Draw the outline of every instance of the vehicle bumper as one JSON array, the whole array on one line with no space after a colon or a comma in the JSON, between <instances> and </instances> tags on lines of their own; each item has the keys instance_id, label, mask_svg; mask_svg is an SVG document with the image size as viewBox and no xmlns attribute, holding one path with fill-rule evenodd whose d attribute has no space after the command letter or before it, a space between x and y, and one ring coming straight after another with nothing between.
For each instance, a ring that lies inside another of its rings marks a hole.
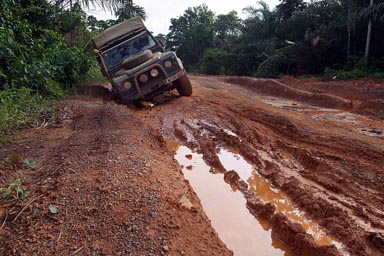
<instances>
[{"instance_id":1,"label":"vehicle bumper","mask_svg":"<svg viewBox=\"0 0 384 256\"><path fill-rule=\"evenodd\" d=\"M121 98L126 101L130 102L135 101L140 99L145 100L149 99L162 92L169 90L174 89L176 85L173 82L182 77L186 75L186 71L184 70L180 70L180 71L155 84L144 86L146 87L141 87L135 86L137 91L137 93L129 95L128 93L128 95L123 92L120 95Z\"/></svg>"}]
</instances>

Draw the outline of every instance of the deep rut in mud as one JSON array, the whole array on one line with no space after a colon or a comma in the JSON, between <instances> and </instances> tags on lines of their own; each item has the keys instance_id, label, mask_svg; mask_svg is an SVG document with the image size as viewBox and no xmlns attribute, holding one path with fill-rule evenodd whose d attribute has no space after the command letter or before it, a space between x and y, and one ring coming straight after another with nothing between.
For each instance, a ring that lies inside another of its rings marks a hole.
<instances>
[{"instance_id":1,"label":"deep rut in mud","mask_svg":"<svg viewBox=\"0 0 384 256\"><path fill-rule=\"evenodd\" d=\"M284 90L276 89L275 81L262 80L260 84L255 80L227 80L223 77L219 81L213 77L194 77L193 82L197 92L193 98L183 100L174 112L174 104L164 104L147 113L148 118L162 126L164 135L173 137L194 152L177 157L178 160L185 158L183 162L186 179L196 168L191 161L191 167L185 163L186 157L198 153L209 167L211 173L224 173L222 180L230 184L226 188L241 191L249 212L268 226L274 237L285 245L286 251L300 255L379 255L383 254L384 202L383 194L384 175L382 167L384 163L383 138L382 133L383 123L354 113L353 106L360 103L342 98L340 91L337 96L324 94L318 95L305 92L295 93L296 89L285 95ZM225 155L232 155L232 163L226 163ZM268 96L268 85L272 85L270 92L273 97ZM269 187L269 192L261 191L264 186ZM196 191L202 201L206 200ZM163 115L158 121L156 115ZM244 168L243 163L250 165ZM229 249L233 248L226 242Z\"/></svg>"}]
</instances>

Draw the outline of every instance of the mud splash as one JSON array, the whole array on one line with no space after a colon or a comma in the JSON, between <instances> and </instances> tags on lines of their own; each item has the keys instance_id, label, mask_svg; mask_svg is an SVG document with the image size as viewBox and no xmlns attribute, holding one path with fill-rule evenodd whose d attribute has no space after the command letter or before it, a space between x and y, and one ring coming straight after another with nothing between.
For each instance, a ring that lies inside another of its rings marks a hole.
<instances>
[{"instance_id":1,"label":"mud splash","mask_svg":"<svg viewBox=\"0 0 384 256\"><path fill-rule=\"evenodd\" d=\"M290 256L292 255L286 246L277 239L272 234L267 223L251 215L246 207L246 201L244 197L240 192L233 189L223 181L223 174L213 174L209 172L210 168L204 161L201 155L191 151L190 149L184 146L180 146L177 150L175 158L183 168L183 172L185 177L189 182L199 197L206 213L219 236L229 249L233 250L234 255L273 255L281 255Z\"/></svg>"}]
</instances>

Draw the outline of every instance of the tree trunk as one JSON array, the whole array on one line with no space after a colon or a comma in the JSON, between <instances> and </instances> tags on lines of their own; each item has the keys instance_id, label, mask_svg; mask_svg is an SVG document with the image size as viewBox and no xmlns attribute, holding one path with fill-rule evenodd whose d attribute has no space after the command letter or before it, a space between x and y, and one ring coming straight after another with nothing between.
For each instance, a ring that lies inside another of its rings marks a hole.
<instances>
[{"instance_id":1,"label":"tree trunk","mask_svg":"<svg viewBox=\"0 0 384 256\"><path fill-rule=\"evenodd\" d=\"M368 64L369 52L371 38L372 22L371 17L369 20L367 32L366 44L364 58L365 65L367 65ZM373 4L373 0L370 0L370 6L374 5Z\"/></svg>"},{"instance_id":2,"label":"tree trunk","mask_svg":"<svg viewBox=\"0 0 384 256\"><path fill-rule=\"evenodd\" d=\"M348 38L347 53L347 60L349 63L350 59L350 54L351 38L351 26L350 22L351 23L350 19L351 11L351 7L350 0L348 0L348 8L347 25Z\"/></svg>"},{"instance_id":3,"label":"tree trunk","mask_svg":"<svg viewBox=\"0 0 384 256\"><path fill-rule=\"evenodd\" d=\"M68 42L69 41L68 45L71 47L73 47L74 43L73 41L74 39L73 31L72 29L69 33L69 38ZM74 1L70 0L70 10L73 11L73 2Z\"/></svg>"}]
</instances>

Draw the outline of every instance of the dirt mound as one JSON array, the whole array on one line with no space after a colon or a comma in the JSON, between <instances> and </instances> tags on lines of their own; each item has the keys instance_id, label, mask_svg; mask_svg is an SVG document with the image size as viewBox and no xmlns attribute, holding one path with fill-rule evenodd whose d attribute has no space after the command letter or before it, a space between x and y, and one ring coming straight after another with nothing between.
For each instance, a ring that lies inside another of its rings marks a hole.
<instances>
[{"instance_id":1,"label":"dirt mound","mask_svg":"<svg viewBox=\"0 0 384 256\"><path fill-rule=\"evenodd\" d=\"M324 107L343 109L350 109L352 106L352 102L344 99L337 96L321 93L314 93L293 88L286 85L276 80L266 79L261 79L242 77L232 77L228 78L224 78L224 81L230 83L246 87L256 92L274 96L279 97L285 98L308 103L319 106Z\"/></svg>"},{"instance_id":2,"label":"dirt mound","mask_svg":"<svg viewBox=\"0 0 384 256\"><path fill-rule=\"evenodd\" d=\"M378 120L384 120L384 100L378 99L376 100L371 100L365 101L360 104L354 108L353 112L360 114L365 115Z\"/></svg>"},{"instance_id":3,"label":"dirt mound","mask_svg":"<svg viewBox=\"0 0 384 256\"><path fill-rule=\"evenodd\" d=\"M93 84L89 84L83 85L78 88L77 93L81 95L85 95L95 97L102 98L107 100L111 98L111 87L109 83L95 83Z\"/></svg>"},{"instance_id":4,"label":"dirt mound","mask_svg":"<svg viewBox=\"0 0 384 256\"><path fill-rule=\"evenodd\" d=\"M315 93L323 93L337 96L345 99L362 101L366 100L379 99L384 99L384 81L376 79L370 78L366 78L355 80L340 80L320 81L316 79L312 78L302 78L298 79L290 76L285 76L281 78L280 77L279 81L294 88Z\"/></svg>"}]
</instances>

